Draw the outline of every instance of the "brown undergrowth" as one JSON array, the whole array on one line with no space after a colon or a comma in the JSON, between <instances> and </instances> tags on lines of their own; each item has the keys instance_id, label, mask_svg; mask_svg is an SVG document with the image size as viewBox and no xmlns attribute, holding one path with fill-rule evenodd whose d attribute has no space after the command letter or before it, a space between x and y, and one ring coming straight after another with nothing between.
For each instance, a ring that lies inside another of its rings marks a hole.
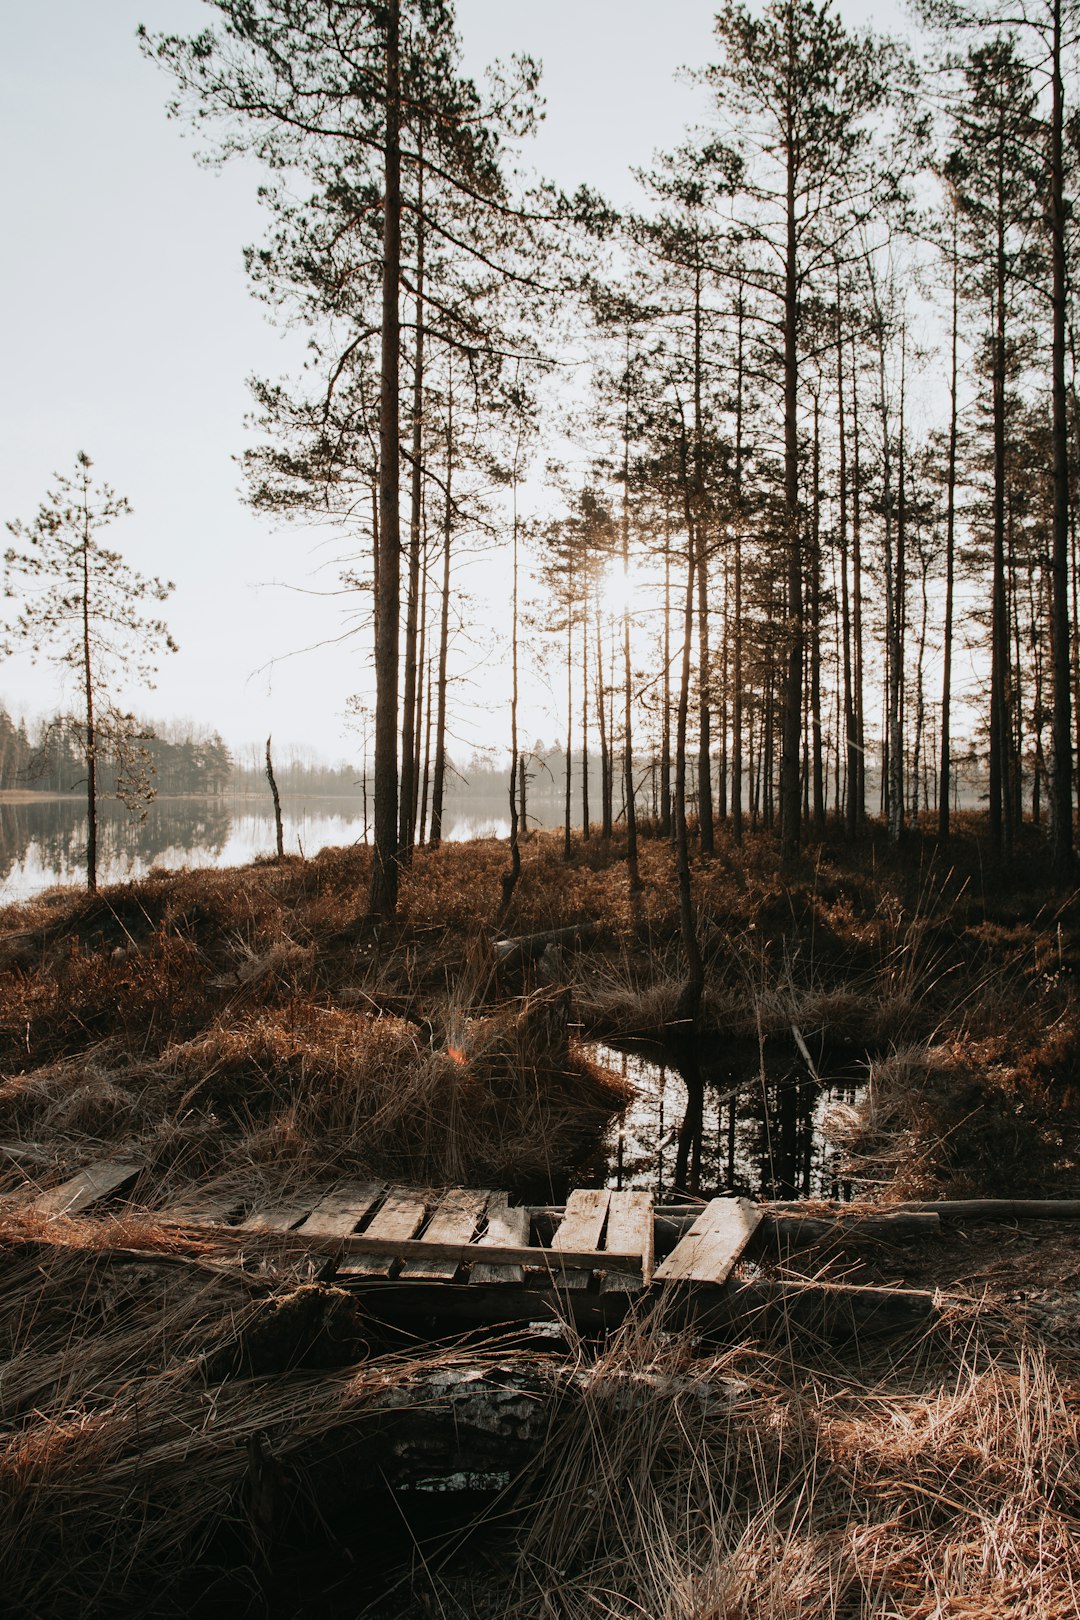
<instances>
[{"instance_id":1,"label":"brown undergrowth","mask_svg":"<svg viewBox=\"0 0 1080 1620\"><path fill-rule=\"evenodd\" d=\"M639 892L631 895L619 846L579 840L567 862L555 837L531 837L505 932L522 935L584 923L599 927L587 948L548 949L527 976L497 972L490 948L505 849L495 840L417 852L402 877L399 921L377 930L365 918L371 855L362 847L226 871L166 872L93 896L59 891L0 914L0 1135L45 1141L62 1169L93 1143L145 1138L153 1161L212 1169L225 1141L254 1163L310 1159L422 1178L499 1177L515 1184L567 1171L580 1144L622 1100L561 1033L545 1054L536 1048L549 1006L512 1054L490 1048L495 1030L529 1030L529 999L570 989L573 1017L588 1031L620 1036L671 1031L684 981L670 845L642 839ZM694 885L706 977L701 1020L715 1039L786 1040L794 1024L822 1064L868 1060L871 1082L860 1110L835 1122L853 1175L904 1194L930 1188L996 1191L1068 1186L1076 1172L1080 1119L1080 1036L1074 979L1080 948L1077 900L1050 887L1038 835L1006 871L989 866L977 824L964 823L946 853L914 833L898 855L875 832L854 848L838 838L809 850L796 870L782 871L772 836L752 833L738 850L721 836L715 857L695 862Z\"/></svg>"},{"instance_id":2,"label":"brown undergrowth","mask_svg":"<svg viewBox=\"0 0 1080 1620\"><path fill-rule=\"evenodd\" d=\"M4 1375L0 1385L0 1554L6 1614L52 1620L72 1615L213 1613L215 1592L234 1614L267 1614L267 1582L280 1589L299 1541L316 1553L288 1614L368 1613L360 1578L372 1553L355 1501L377 1481L388 1404L438 1422L439 1391L490 1371L570 1367L579 1399L553 1408L546 1446L487 1508L464 1561L436 1541L396 1574L395 1597L370 1603L372 1615L573 1620L599 1614L633 1620L1065 1620L1080 1613L1076 1578L1080 1437L1076 1355L1060 1360L989 1305L956 1308L926 1336L840 1351L784 1338L711 1350L656 1318L632 1320L595 1353L583 1344L567 1358L503 1344L387 1345L351 1295L313 1282L214 1271L195 1238L159 1233L160 1248L133 1259L116 1246L154 1240L145 1223L61 1222L46 1245L32 1218L0 1217ZM352 1510L342 1517L330 1509L343 1478Z\"/></svg>"},{"instance_id":3,"label":"brown undergrowth","mask_svg":"<svg viewBox=\"0 0 1080 1620\"><path fill-rule=\"evenodd\" d=\"M403 879L400 922L377 931L365 922L369 855L357 849L221 872L160 874L92 898L60 892L0 915L0 1191L55 1182L90 1160L135 1148L147 1166L138 1197L163 1207L197 1181L259 1197L365 1172L431 1185L467 1181L512 1188L566 1173L626 1093L591 1061L567 1023L566 988L579 1024L624 1034L670 1021L682 976L670 848L643 839L640 893L631 897L617 852L592 839L564 863L556 839L529 840L509 932L600 924L588 949L545 953L535 977L499 980L489 942L506 850L496 842L418 853ZM715 1353L658 1323L632 1323L608 1345L576 1347L586 1398L559 1417L545 1454L492 1512L513 1512L468 1576L420 1559L389 1613L671 1620L1027 1620L1080 1614L1073 1570L1080 1503L1076 1363L988 1305L955 1315L922 1341L844 1352L779 1340ZM184 1612L228 1567L257 1612L267 1593L257 1482L269 1477L292 1519L352 1581L345 1551L327 1538L311 1470L337 1447L370 1475L374 1402L390 1388L405 1402L439 1369L468 1374L509 1347L387 1345L352 1297L305 1274L241 1276L149 1215L50 1225L0 1210L0 1567L6 1610L22 1617ZM988 872L975 828L965 829L944 858L915 837L901 861L880 844L822 846L786 874L764 836L694 865L709 1025L720 1035L787 1038L794 1023L816 1052L865 1055L871 1080L860 1106L833 1122L851 1166L884 1197L1076 1187L1080 1087L1076 901L1040 885L1037 847L1009 873Z\"/></svg>"},{"instance_id":4,"label":"brown undergrowth","mask_svg":"<svg viewBox=\"0 0 1080 1620\"><path fill-rule=\"evenodd\" d=\"M1078 1393L1033 1341L1007 1351L994 1342L991 1320L968 1316L876 1363L850 1364L741 1348L709 1360L688 1358L686 1343L629 1327L592 1369L591 1400L561 1435L521 1546L520 1602L507 1612L523 1617L641 1616L664 1620L980 1620L1080 1615L1075 1556L1080 1485ZM611 1370L626 1365L662 1375L640 1386L633 1425L622 1421L626 1396ZM731 1403L717 1398L719 1381L736 1380Z\"/></svg>"}]
</instances>

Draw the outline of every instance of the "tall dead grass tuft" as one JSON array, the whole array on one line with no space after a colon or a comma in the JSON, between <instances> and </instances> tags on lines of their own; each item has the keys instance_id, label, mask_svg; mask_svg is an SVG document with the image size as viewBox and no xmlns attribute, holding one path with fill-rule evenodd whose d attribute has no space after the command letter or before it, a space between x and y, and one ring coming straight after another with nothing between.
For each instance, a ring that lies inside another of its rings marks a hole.
<instances>
[{"instance_id":1,"label":"tall dead grass tuft","mask_svg":"<svg viewBox=\"0 0 1080 1620\"><path fill-rule=\"evenodd\" d=\"M631 1329L594 1366L585 1403L553 1438L517 1569L516 1617L646 1616L659 1620L892 1620L896 1617L1039 1620L1080 1615L1074 1562L1080 1416L1038 1347L1025 1345L1016 1356L995 1355L971 1328L956 1348L921 1346L867 1380L865 1375L733 1352L712 1360L693 1360L685 1339Z\"/></svg>"}]
</instances>

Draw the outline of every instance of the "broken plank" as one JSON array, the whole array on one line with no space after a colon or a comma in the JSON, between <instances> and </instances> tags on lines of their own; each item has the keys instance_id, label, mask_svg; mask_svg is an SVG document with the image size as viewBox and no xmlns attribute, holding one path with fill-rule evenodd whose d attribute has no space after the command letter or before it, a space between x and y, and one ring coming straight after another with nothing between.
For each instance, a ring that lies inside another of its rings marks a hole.
<instances>
[{"instance_id":1,"label":"broken plank","mask_svg":"<svg viewBox=\"0 0 1080 1620\"><path fill-rule=\"evenodd\" d=\"M330 1237L351 1235L382 1193L384 1184L372 1182L350 1182L335 1188L324 1196L296 1229L297 1235L303 1237L311 1236Z\"/></svg>"},{"instance_id":2,"label":"broken plank","mask_svg":"<svg viewBox=\"0 0 1080 1620\"><path fill-rule=\"evenodd\" d=\"M304 1220L312 1210L315 1200L313 1195L307 1194L302 1197L282 1200L255 1206L236 1228L239 1232L288 1233Z\"/></svg>"},{"instance_id":3,"label":"broken plank","mask_svg":"<svg viewBox=\"0 0 1080 1620\"><path fill-rule=\"evenodd\" d=\"M608 1271L601 1284L601 1292L635 1292L651 1281L653 1265L654 1225L652 1195L644 1190L613 1191L610 1198L606 1236L606 1246L609 1251L629 1251L641 1254L641 1274L613 1268Z\"/></svg>"},{"instance_id":4,"label":"broken plank","mask_svg":"<svg viewBox=\"0 0 1080 1620\"><path fill-rule=\"evenodd\" d=\"M377 1212L363 1236L368 1240L386 1242L389 1246L384 1250L368 1246L365 1251L357 1249L355 1238L344 1239L344 1251L355 1258L339 1268L338 1277L388 1277L397 1263L392 1243L410 1240L422 1224L426 1210L425 1203L402 1189L391 1189L381 1209Z\"/></svg>"},{"instance_id":5,"label":"broken plank","mask_svg":"<svg viewBox=\"0 0 1080 1620\"><path fill-rule=\"evenodd\" d=\"M119 1190L138 1175L143 1166L129 1161L103 1161L86 1168L67 1181L34 1197L27 1207L35 1213L51 1216L76 1216L101 1199Z\"/></svg>"},{"instance_id":6,"label":"broken plank","mask_svg":"<svg viewBox=\"0 0 1080 1620\"><path fill-rule=\"evenodd\" d=\"M422 1239L424 1243L469 1244L484 1214L491 1194L486 1190L451 1188L442 1194ZM452 1281L461 1261L451 1258L410 1261L404 1266L400 1275L402 1280Z\"/></svg>"},{"instance_id":7,"label":"broken plank","mask_svg":"<svg viewBox=\"0 0 1080 1620\"><path fill-rule=\"evenodd\" d=\"M209 1227L228 1224L233 1216L242 1208L242 1200L235 1191L228 1194L209 1195L202 1197L193 1196L184 1202L169 1206L160 1212L160 1219L170 1224L186 1226Z\"/></svg>"},{"instance_id":8,"label":"broken plank","mask_svg":"<svg viewBox=\"0 0 1080 1620\"><path fill-rule=\"evenodd\" d=\"M510 1207L507 1194L493 1194L488 1202L486 1231L476 1245L481 1248L501 1244L528 1246L530 1220L527 1210L522 1206ZM523 1283L524 1271L521 1265L478 1263L473 1266L470 1281L474 1285L496 1283Z\"/></svg>"},{"instance_id":9,"label":"broken plank","mask_svg":"<svg viewBox=\"0 0 1080 1620\"><path fill-rule=\"evenodd\" d=\"M578 1189L569 1194L563 1219L553 1237L551 1248L556 1253L573 1250L598 1250L611 1196L609 1189ZM570 1290L584 1289L588 1286L589 1271L569 1272L563 1278L563 1286Z\"/></svg>"},{"instance_id":10,"label":"broken plank","mask_svg":"<svg viewBox=\"0 0 1080 1620\"><path fill-rule=\"evenodd\" d=\"M654 1282L664 1282L724 1284L763 1217L760 1207L745 1198L716 1198L709 1203L671 1254L654 1273Z\"/></svg>"}]
</instances>

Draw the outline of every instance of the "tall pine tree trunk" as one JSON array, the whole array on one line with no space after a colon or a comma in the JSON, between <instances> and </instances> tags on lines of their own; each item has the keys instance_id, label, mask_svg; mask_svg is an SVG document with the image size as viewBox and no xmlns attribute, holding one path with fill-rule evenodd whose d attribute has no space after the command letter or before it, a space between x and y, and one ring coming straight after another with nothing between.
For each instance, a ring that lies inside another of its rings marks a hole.
<instances>
[{"instance_id":1,"label":"tall pine tree trunk","mask_svg":"<svg viewBox=\"0 0 1080 1620\"><path fill-rule=\"evenodd\" d=\"M821 613L820 476L820 403L815 394L814 403L814 429L812 459L812 492L810 561L811 569L810 600L811 623L810 630L810 717L811 721L813 816L815 831L820 835L825 830L825 791L822 734L821 649Z\"/></svg>"},{"instance_id":2,"label":"tall pine tree trunk","mask_svg":"<svg viewBox=\"0 0 1080 1620\"><path fill-rule=\"evenodd\" d=\"M398 771L397 748L399 625L399 563L400 541L399 504L399 293L401 238L400 58L400 0L387 0L385 19L386 51L386 86L380 395L379 535L378 602L375 630L376 715L375 720L375 838L370 909L376 918L391 918L396 911L398 879Z\"/></svg>"},{"instance_id":3,"label":"tall pine tree trunk","mask_svg":"<svg viewBox=\"0 0 1080 1620\"><path fill-rule=\"evenodd\" d=\"M798 312L797 233L794 153L787 152L786 239L784 265L783 334L784 372L784 523L786 566L786 590L785 611L787 646L786 674L784 679L780 775L781 853L787 863L797 855L800 839L800 772L801 760L804 642L801 541L799 517L798 376Z\"/></svg>"},{"instance_id":4,"label":"tall pine tree trunk","mask_svg":"<svg viewBox=\"0 0 1080 1620\"><path fill-rule=\"evenodd\" d=\"M437 712L432 790L430 848L439 848L442 835L446 766L446 734L449 615L453 518L453 502L452 491L454 464L453 417L453 379L451 374L448 387L446 434L446 463L443 526L443 562L440 609L440 628L437 688Z\"/></svg>"},{"instance_id":5,"label":"tall pine tree trunk","mask_svg":"<svg viewBox=\"0 0 1080 1620\"><path fill-rule=\"evenodd\" d=\"M415 832L417 701L419 674L418 648L420 603L422 510L423 404L425 333L424 280L423 150L421 141L418 145L416 244L417 252L412 406L411 491L404 670L401 727L401 767L399 817L399 842L402 865L410 864Z\"/></svg>"},{"instance_id":6,"label":"tall pine tree trunk","mask_svg":"<svg viewBox=\"0 0 1080 1620\"><path fill-rule=\"evenodd\" d=\"M732 712L732 758L731 793L732 838L738 847L743 841L743 739L744 717L743 630L743 445L744 411L744 297L740 286L737 308L735 455L734 464L734 564Z\"/></svg>"},{"instance_id":7,"label":"tall pine tree trunk","mask_svg":"<svg viewBox=\"0 0 1080 1620\"><path fill-rule=\"evenodd\" d=\"M1073 819L1069 599L1069 483L1065 373L1066 272L1064 176L1064 94L1062 78L1062 0L1051 0L1052 28L1052 100L1050 142L1050 222L1052 273L1052 458L1053 514L1051 557L1051 637L1053 672L1053 729L1052 796L1054 814L1053 853L1055 876L1063 883L1071 880L1073 863Z\"/></svg>"},{"instance_id":8,"label":"tall pine tree trunk","mask_svg":"<svg viewBox=\"0 0 1080 1620\"><path fill-rule=\"evenodd\" d=\"M946 583L943 632L943 657L938 798L938 837L944 841L949 837L951 793L951 716L955 570L955 529L958 429L958 351L959 263L957 214L954 208L952 252L952 293L950 371L950 418L946 476L946 552L945 561Z\"/></svg>"},{"instance_id":9,"label":"tall pine tree trunk","mask_svg":"<svg viewBox=\"0 0 1080 1620\"><path fill-rule=\"evenodd\" d=\"M81 549L82 598L81 607L82 631L82 651L88 836L86 859L87 889L91 894L97 890L97 744L90 620L90 521L88 475L84 468L83 501L83 533Z\"/></svg>"}]
</instances>

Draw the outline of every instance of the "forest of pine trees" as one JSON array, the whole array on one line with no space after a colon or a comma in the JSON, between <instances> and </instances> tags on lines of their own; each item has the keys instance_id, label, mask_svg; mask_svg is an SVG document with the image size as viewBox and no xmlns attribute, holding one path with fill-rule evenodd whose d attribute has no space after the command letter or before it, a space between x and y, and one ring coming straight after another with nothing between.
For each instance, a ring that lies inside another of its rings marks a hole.
<instances>
[{"instance_id":1,"label":"forest of pine trees","mask_svg":"<svg viewBox=\"0 0 1080 1620\"><path fill-rule=\"evenodd\" d=\"M708 97L708 117L639 178L637 208L619 213L585 187L572 196L519 181L515 156L541 113L538 66L522 57L481 86L463 74L451 0L214 0L215 26L195 38L144 37L144 48L174 79L177 112L218 136L218 155L253 154L265 170L266 238L246 256L255 294L310 335L312 359L301 380L255 383L262 444L246 458L250 501L264 511L335 517L357 541L347 579L373 629L374 912L394 911L398 870L420 838L438 842L446 787L454 640L470 610L461 595L462 555L487 545L514 555L505 631L512 663L513 752L507 773L515 851L527 771L524 667L540 658L563 703L565 823L602 836L624 827L632 864L639 817L711 850L718 826L775 828L787 857L836 818L852 836L879 815L897 842L917 817L947 836L954 803L976 783L994 852L1007 857L1023 818L1045 825L1058 876L1071 871L1079 686L1077 508L1080 455L1074 191L1080 164L1077 10L1062 0L1032 0L1017 11L922 0L920 47L850 29L830 0L720 6L712 61L692 65Z\"/></svg>"},{"instance_id":2,"label":"forest of pine trees","mask_svg":"<svg viewBox=\"0 0 1080 1620\"><path fill-rule=\"evenodd\" d=\"M17 791L69 793L85 779L85 741L78 723L65 716L28 726L24 721L17 724L0 705L0 791ZM217 733L206 734L192 727L141 728L135 725L131 745L138 750L153 792L162 795L220 796L234 783L234 762L226 744ZM106 747L99 764L100 793L105 797L117 797L127 761L114 759Z\"/></svg>"}]
</instances>

